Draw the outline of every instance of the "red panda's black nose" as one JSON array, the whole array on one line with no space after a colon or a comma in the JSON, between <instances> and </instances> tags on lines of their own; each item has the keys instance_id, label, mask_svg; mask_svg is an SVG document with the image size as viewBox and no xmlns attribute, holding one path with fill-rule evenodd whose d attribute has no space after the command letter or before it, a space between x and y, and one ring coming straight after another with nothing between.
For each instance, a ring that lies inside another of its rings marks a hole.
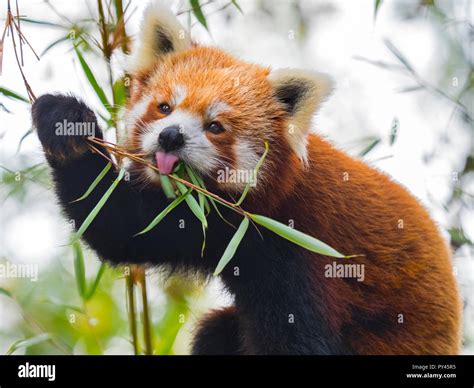
<instances>
[{"instance_id":1,"label":"red panda's black nose","mask_svg":"<svg viewBox=\"0 0 474 388\"><path fill-rule=\"evenodd\" d=\"M179 126L174 125L166 128L161 131L158 138L158 142L165 152L168 152L180 149L184 144L184 137L181 131Z\"/></svg>"}]
</instances>

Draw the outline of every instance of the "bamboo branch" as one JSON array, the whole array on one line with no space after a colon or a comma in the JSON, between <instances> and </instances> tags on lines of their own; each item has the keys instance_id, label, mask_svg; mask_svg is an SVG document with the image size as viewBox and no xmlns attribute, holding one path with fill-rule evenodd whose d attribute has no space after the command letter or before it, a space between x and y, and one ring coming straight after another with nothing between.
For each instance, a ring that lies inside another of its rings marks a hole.
<instances>
[{"instance_id":1,"label":"bamboo branch","mask_svg":"<svg viewBox=\"0 0 474 388\"><path fill-rule=\"evenodd\" d=\"M243 210L240 206L235 203L230 202L219 196L205 189L183 179L173 174L169 174L168 177L172 179L209 197L211 197L222 204L230 208L243 216L248 216L249 213ZM89 137L88 140L94 143L102 146L110 151L119 155L120 156L129 158L137 162L147 166L151 168L159 173L159 169L151 163L139 157L134 154L130 153L111 143L98 138L93 137Z\"/></svg>"},{"instance_id":2,"label":"bamboo branch","mask_svg":"<svg viewBox=\"0 0 474 388\"><path fill-rule=\"evenodd\" d=\"M132 275L132 269L133 268L129 267L129 272L126 276L126 285L128 310L132 340L135 355L139 355L139 349L137 332L136 317L136 313L134 295L134 281Z\"/></svg>"},{"instance_id":3,"label":"bamboo branch","mask_svg":"<svg viewBox=\"0 0 474 388\"><path fill-rule=\"evenodd\" d=\"M152 342L151 322L150 315L148 305L147 288L146 281L146 274L144 269L141 266L138 270L138 282L140 283L141 287L142 304L143 312L142 320L143 324L143 331L145 347L145 355L153 355Z\"/></svg>"}]
</instances>

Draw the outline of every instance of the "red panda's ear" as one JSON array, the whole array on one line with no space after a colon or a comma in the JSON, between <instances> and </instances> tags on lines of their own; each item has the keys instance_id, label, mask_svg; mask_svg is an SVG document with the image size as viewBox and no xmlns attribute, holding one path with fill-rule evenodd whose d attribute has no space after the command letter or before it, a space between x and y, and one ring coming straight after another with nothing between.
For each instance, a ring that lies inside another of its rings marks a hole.
<instances>
[{"instance_id":1,"label":"red panda's ear","mask_svg":"<svg viewBox=\"0 0 474 388\"><path fill-rule=\"evenodd\" d=\"M287 134L289 142L303 162L307 163L307 136L311 129L311 120L314 114L321 104L329 95L333 88L333 83L330 77L326 74L303 70L293 69L279 69L271 72L268 78L272 84L275 96L282 104L289 116L288 123L289 124Z\"/></svg>"},{"instance_id":2,"label":"red panda's ear","mask_svg":"<svg viewBox=\"0 0 474 388\"><path fill-rule=\"evenodd\" d=\"M151 67L165 55L172 52L182 51L191 47L191 40L189 34L180 23L177 18L169 8L164 5L162 1L157 1L149 4L145 9L142 23L135 48L131 60L128 71L133 74L145 71Z\"/></svg>"}]
</instances>

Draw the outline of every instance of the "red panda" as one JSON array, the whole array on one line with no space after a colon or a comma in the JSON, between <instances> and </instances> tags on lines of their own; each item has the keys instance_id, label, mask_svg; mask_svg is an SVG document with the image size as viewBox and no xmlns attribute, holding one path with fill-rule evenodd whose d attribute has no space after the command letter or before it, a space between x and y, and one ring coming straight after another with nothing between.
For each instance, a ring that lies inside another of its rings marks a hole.
<instances>
[{"instance_id":1,"label":"red panda","mask_svg":"<svg viewBox=\"0 0 474 388\"><path fill-rule=\"evenodd\" d=\"M180 160L200 173L209 190L231 199L240 194L246 183L217 179L222 170L245 171L254 169L268 142L268 155L243 205L246 210L268 216L318 238L343 253L360 255L350 259L335 259L307 251L267 231L250 228L231 263L221 274L225 286L235 297L235 306L209 313L198 326L193 344L194 354L456 354L460 346L460 300L448 248L437 227L421 204L400 185L367 164L338 150L311 129L312 116L331 91L332 83L328 75L304 70L275 70L238 59L220 49L196 44L170 11L160 6L147 8L130 72L132 80L131 94L125 117L127 133L126 146L132 152L140 153L162 173L169 174ZM84 239L103 259L113 263L146 263L169 266L173 269L188 268L211 274L234 230L210 213L208 239L204 257L200 257L202 232L200 224L183 203L149 233L135 237L168 203L161 189L159 175L154 169L132 162L130 168L136 183L122 181L84 235ZM62 120L96 122L95 116L85 104L70 96L44 95L36 101L32 110L33 121L52 169L57 194L66 215L80 224L118 173L110 170L91 196L81 202L70 202L84 192L107 161L89 150L81 136L65 138L54 135L54 123ZM238 216L229 212L228 217L238 223ZM187 225L183 230L177 226L184 219Z\"/></svg>"}]
</instances>

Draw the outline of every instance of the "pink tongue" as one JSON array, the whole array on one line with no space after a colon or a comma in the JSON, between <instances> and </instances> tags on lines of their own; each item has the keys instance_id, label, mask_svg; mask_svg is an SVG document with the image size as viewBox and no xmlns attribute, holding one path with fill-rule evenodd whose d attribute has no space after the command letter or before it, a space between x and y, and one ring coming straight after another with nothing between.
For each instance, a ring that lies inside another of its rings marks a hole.
<instances>
[{"instance_id":1,"label":"pink tongue","mask_svg":"<svg viewBox=\"0 0 474 388\"><path fill-rule=\"evenodd\" d=\"M174 165L179 159L176 155L171 154L162 152L156 152L155 157L158 169L159 169L160 173L166 175L171 173L173 169Z\"/></svg>"}]
</instances>

